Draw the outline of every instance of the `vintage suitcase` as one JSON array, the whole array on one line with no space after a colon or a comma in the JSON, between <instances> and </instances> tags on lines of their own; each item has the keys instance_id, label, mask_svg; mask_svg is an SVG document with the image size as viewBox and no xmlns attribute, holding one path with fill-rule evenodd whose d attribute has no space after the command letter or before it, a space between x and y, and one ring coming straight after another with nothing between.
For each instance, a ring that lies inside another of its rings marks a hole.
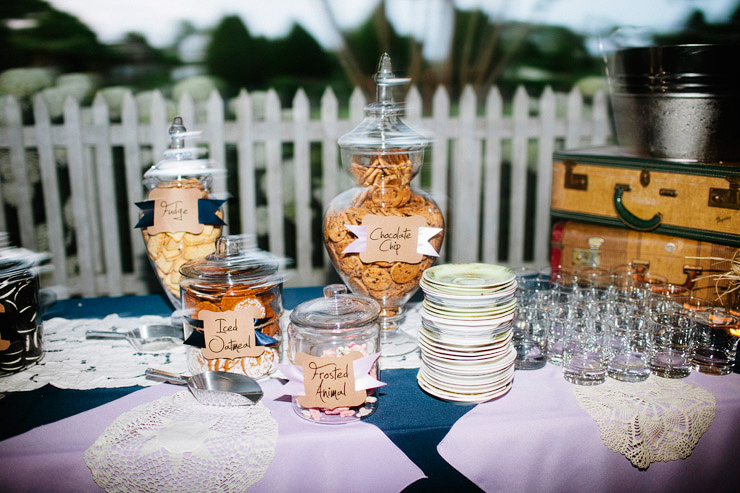
<instances>
[{"instance_id":1,"label":"vintage suitcase","mask_svg":"<svg viewBox=\"0 0 740 493\"><path fill-rule=\"evenodd\" d=\"M648 272L665 276L670 283L687 286L695 295L718 302L727 307L734 307L739 293L719 298L729 287L728 281L715 279L717 275L730 270L730 261L740 249L730 246L678 237L565 220L554 223L552 233L551 264L553 268L559 265L570 268L598 266L609 271L618 265L631 264L638 269L643 267ZM710 258L721 258L725 261L710 260Z\"/></svg>"},{"instance_id":2,"label":"vintage suitcase","mask_svg":"<svg viewBox=\"0 0 740 493\"><path fill-rule=\"evenodd\" d=\"M674 236L731 245L740 247L740 163L723 165L680 162L631 156L617 146L556 152L553 156L551 211L554 217L628 228L637 231L649 231Z\"/></svg>"}]
</instances>

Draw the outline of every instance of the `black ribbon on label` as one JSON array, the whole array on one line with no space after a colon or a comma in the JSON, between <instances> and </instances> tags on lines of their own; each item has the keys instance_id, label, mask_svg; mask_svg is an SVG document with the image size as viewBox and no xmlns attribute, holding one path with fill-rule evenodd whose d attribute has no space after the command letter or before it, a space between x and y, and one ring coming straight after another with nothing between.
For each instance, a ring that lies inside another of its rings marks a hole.
<instances>
[{"instance_id":1,"label":"black ribbon on label","mask_svg":"<svg viewBox=\"0 0 740 493\"><path fill-rule=\"evenodd\" d=\"M195 329L183 343L196 347L205 348L205 333ZM279 342L278 340L263 333L261 329L254 329L255 334L256 344L260 346L265 346ZM188 324L197 329L203 329L204 325L203 321L186 316L184 317ZM254 326L256 327L269 321L268 317L254 320Z\"/></svg>"},{"instance_id":2,"label":"black ribbon on label","mask_svg":"<svg viewBox=\"0 0 740 493\"><path fill-rule=\"evenodd\" d=\"M198 199L198 222L202 224L218 226L222 226L226 224L216 213L219 209L226 201L213 199ZM149 201L136 202L135 205L141 210L142 214L139 220L134 228L146 228L154 225L154 214L155 200L147 200Z\"/></svg>"}]
</instances>

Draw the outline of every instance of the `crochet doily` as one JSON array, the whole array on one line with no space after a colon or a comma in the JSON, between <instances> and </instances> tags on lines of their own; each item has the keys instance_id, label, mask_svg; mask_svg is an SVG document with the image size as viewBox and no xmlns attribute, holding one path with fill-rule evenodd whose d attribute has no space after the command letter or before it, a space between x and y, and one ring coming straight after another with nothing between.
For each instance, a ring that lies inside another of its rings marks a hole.
<instances>
[{"instance_id":1,"label":"crochet doily","mask_svg":"<svg viewBox=\"0 0 740 493\"><path fill-rule=\"evenodd\" d=\"M118 332L125 332L141 325L169 323L169 318L157 316L123 317L114 314L101 319L74 319L54 318L43 322L43 342L44 354L40 362L18 373L0 378L0 392L23 391L33 390L49 384L58 388L85 390L97 388L110 388L134 386L149 386L159 383L145 378L145 370L151 367L179 374L188 373L185 346L166 353L138 353L126 340L85 340L85 332L89 330L111 330L115 327ZM418 368L420 364L418 349L406 355L380 358L381 369ZM421 323L418 303L407 306L407 317L400 328L415 340ZM281 319L281 329L287 327L290 312L286 312ZM282 362L287 361L286 344L282 344Z\"/></svg>"},{"instance_id":2,"label":"crochet doily","mask_svg":"<svg viewBox=\"0 0 740 493\"><path fill-rule=\"evenodd\" d=\"M145 378L145 370L150 367L176 373L186 372L185 347L178 347L167 353L139 353L125 340L85 340L85 333L89 330L111 330L115 327L118 332L126 332L144 324L168 323L170 319L157 316L129 317L123 318L116 315L110 315L102 319L73 319L55 318L43 322L43 344L44 354L40 362L16 374L5 376L0 380L0 392L33 390L49 384L59 388L85 390L97 388L112 388L138 385L149 386L159 383Z\"/></svg>"},{"instance_id":3,"label":"crochet doily","mask_svg":"<svg viewBox=\"0 0 740 493\"><path fill-rule=\"evenodd\" d=\"M243 491L261 479L274 458L278 434L278 425L262 402L253 406L223 407L206 406L198 403L188 391L183 391L140 406L118 417L84 454L84 459L96 483L107 491L174 491Z\"/></svg>"},{"instance_id":4,"label":"crochet doily","mask_svg":"<svg viewBox=\"0 0 740 493\"><path fill-rule=\"evenodd\" d=\"M573 386L573 391L581 407L588 412L598 425L603 442L610 449L623 455L635 466L641 469L647 469L651 463L661 461L666 462L688 457L702 436L712 424L716 410L716 401L712 393L680 381L651 376L646 381L638 383L622 382L610 379L603 385L590 387Z\"/></svg>"}]
</instances>

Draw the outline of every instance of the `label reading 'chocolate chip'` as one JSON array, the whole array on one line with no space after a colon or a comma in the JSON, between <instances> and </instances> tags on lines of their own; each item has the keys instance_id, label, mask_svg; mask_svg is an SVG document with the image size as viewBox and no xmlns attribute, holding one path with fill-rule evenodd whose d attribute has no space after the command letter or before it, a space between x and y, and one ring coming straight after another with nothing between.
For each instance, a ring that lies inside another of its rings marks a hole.
<instances>
[{"instance_id":1,"label":"label reading 'chocolate chip'","mask_svg":"<svg viewBox=\"0 0 740 493\"><path fill-rule=\"evenodd\" d=\"M204 228L204 224L199 223L198 201L202 196L202 191L197 188L155 188L149 192L149 200L154 201L153 225L147 228L147 233L152 235L164 232L176 233L181 232L200 234Z\"/></svg>"},{"instance_id":2,"label":"label reading 'chocolate chip'","mask_svg":"<svg viewBox=\"0 0 740 493\"><path fill-rule=\"evenodd\" d=\"M427 226L426 221L422 216L416 215L406 217L394 216L382 216L370 214L363 217L362 225L367 228L367 243L366 250L360 253L361 262L370 263L379 261L392 262L404 262L414 264L422 261L423 255L417 251L419 228Z\"/></svg>"},{"instance_id":3,"label":"label reading 'chocolate chip'","mask_svg":"<svg viewBox=\"0 0 740 493\"><path fill-rule=\"evenodd\" d=\"M234 359L232 358L255 357L260 356L265 350L264 346L257 345L254 327L254 319L260 317L260 311L255 307L250 306L244 309L220 312L205 310L199 311L197 317L203 321L206 344L202 351L204 357L208 359L223 358Z\"/></svg>"}]
</instances>

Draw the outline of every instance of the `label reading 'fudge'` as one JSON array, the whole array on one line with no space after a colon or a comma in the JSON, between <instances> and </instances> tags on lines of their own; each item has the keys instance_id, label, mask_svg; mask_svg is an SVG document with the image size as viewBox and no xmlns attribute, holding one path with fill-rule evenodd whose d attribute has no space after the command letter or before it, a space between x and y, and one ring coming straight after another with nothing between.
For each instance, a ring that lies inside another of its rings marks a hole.
<instances>
[{"instance_id":1,"label":"label reading 'fudge'","mask_svg":"<svg viewBox=\"0 0 740 493\"><path fill-rule=\"evenodd\" d=\"M365 390L355 391L354 361L363 357L361 353L354 351L340 357L312 356L305 353L297 353L295 362L302 368L305 391L305 395L296 397L301 406L308 408L320 408L333 409L339 407L352 407L362 405L365 401L367 395Z\"/></svg>"},{"instance_id":2,"label":"label reading 'fudge'","mask_svg":"<svg viewBox=\"0 0 740 493\"><path fill-rule=\"evenodd\" d=\"M265 346L257 345L254 326L254 319L260 317L260 310L255 307L246 307L248 308L233 311L217 312L206 310L199 311L197 317L204 322L205 346L202 350L204 357L208 359L254 357L260 356L265 350Z\"/></svg>"},{"instance_id":3,"label":"label reading 'fudge'","mask_svg":"<svg viewBox=\"0 0 740 493\"><path fill-rule=\"evenodd\" d=\"M205 226L199 222L198 201L202 196L202 191L196 188L155 188L149 192L149 200L154 201L153 225L147 228L147 233L152 235L164 232L174 233L179 232L185 232L195 234L200 234Z\"/></svg>"}]
</instances>

